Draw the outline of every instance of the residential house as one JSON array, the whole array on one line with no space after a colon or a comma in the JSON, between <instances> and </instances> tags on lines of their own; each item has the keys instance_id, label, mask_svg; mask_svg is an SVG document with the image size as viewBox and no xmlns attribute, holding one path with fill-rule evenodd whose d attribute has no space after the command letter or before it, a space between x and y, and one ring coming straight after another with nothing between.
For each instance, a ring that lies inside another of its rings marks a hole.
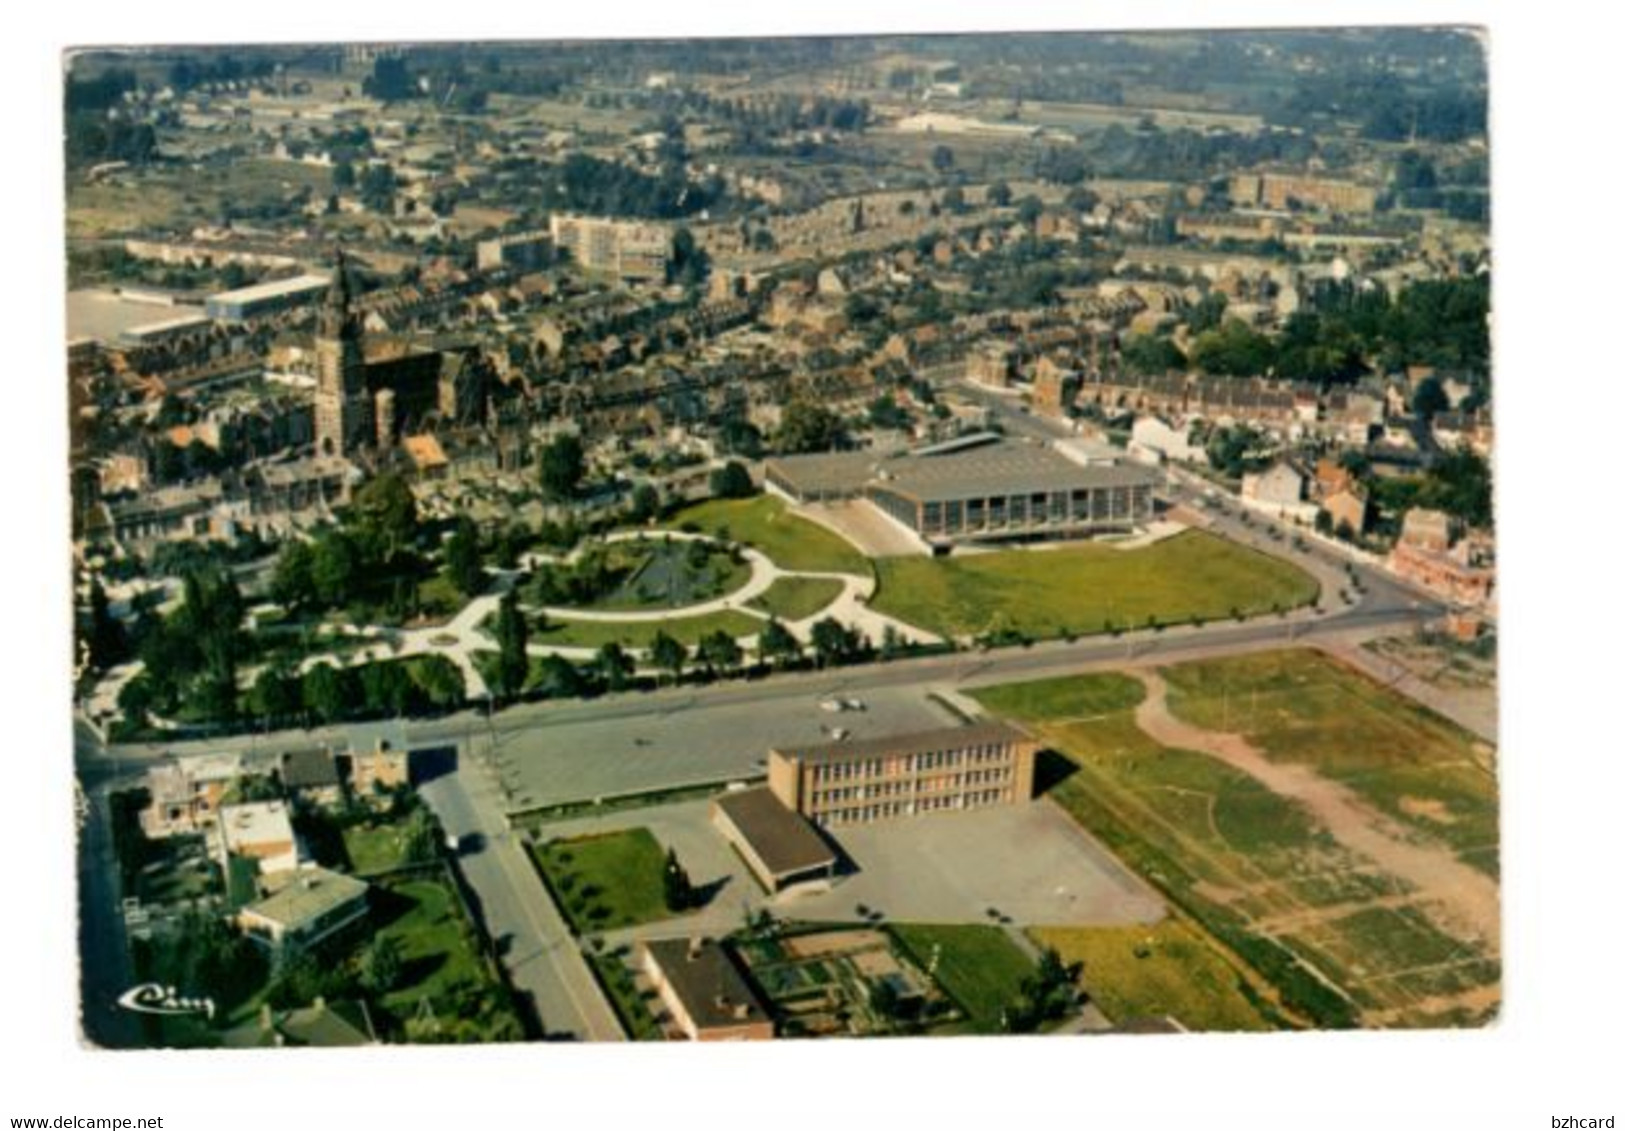
<instances>
[{"instance_id":1,"label":"residential house","mask_svg":"<svg viewBox=\"0 0 1625 1131\"><path fill-rule=\"evenodd\" d=\"M370 886L360 879L315 866L296 873L271 894L241 909L237 915L237 924L246 936L275 955L287 953L290 947L308 951L366 916Z\"/></svg>"},{"instance_id":2,"label":"residential house","mask_svg":"<svg viewBox=\"0 0 1625 1131\"><path fill-rule=\"evenodd\" d=\"M1304 503L1305 477L1294 465L1283 461L1262 472L1246 474L1243 478L1241 498L1244 505L1272 515L1300 520L1312 520L1316 510L1315 506Z\"/></svg>"},{"instance_id":3,"label":"residential house","mask_svg":"<svg viewBox=\"0 0 1625 1131\"><path fill-rule=\"evenodd\" d=\"M1449 515L1441 511L1422 508L1413 508L1405 513L1402 523L1401 544L1412 548L1429 552L1442 553L1448 550L1453 540L1453 522Z\"/></svg>"},{"instance_id":4,"label":"residential house","mask_svg":"<svg viewBox=\"0 0 1625 1131\"><path fill-rule=\"evenodd\" d=\"M344 798L343 782L337 761L331 751L325 747L283 752L279 760L279 774L284 788L295 801L318 807L332 807L341 804Z\"/></svg>"},{"instance_id":5,"label":"residential house","mask_svg":"<svg viewBox=\"0 0 1625 1131\"><path fill-rule=\"evenodd\" d=\"M1345 527L1356 535L1363 533L1369 520L1369 501L1357 486L1344 486L1323 497L1321 507L1327 516L1334 531L1343 531Z\"/></svg>"},{"instance_id":6,"label":"residential house","mask_svg":"<svg viewBox=\"0 0 1625 1131\"><path fill-rule=\"evenodd\" d=\"M309 1006L279 1012L265 1004L257 1017L222 1034L221 1043L226 1048L313 1047L320 1048L357 1047L380 1043L364 1001L329 1004L320 996Z\"/></svg>"},{"instance_id":7,"label":"residential house","mask_svg":"<svg viewBox=\"0 0 1625 1131\"><path fill-rule=\"evenodd\" d=\"M290 814L285 802L277 800L223 806L219 811L217 821L221 848L227 858L237 857L253 859L261 876L298 869L304 859L304 847L292 827Z\"/></svg>"},{"instance_id":8,"label":"residential house","mask_svg":"<svg viewBox=\"0 0 1625 1131\"><path fill-rule=\"evenodd\" d=\"M724 945L712 939L675 939L648 940L640 944L642 968L653 984L677 1028L691 1041L768 1040L773 1036L773 1023L766 1007Z\"/></svg>"},{"instance_id":9,"label":"residential house","mask_svg":"<svg viewBox=\"0 0 1625 1131\"><path fill-rule=\"evenodd\" d=\"M243 772L242 758L237 754L221 753L183 757L170 764L155 767L147 773L147 789L152 802L140 815L140 824L147 837L158 840L173 835L205 833L213 826L222 802L231 785Z\"/></svg>"},{"instance_id":10,"label":"residential house","mask_svg":"<svg viewBox=\"0 0 1625 1131\"><path fill-rule=\"evenodd\" d=\"M410 784L409 752L381 742L371 749L352 752L350 756L350 784L356 797L369 800L378 798L383 793Z\"/></svg>"},{"instance_id":11,"label":"residential house","mask_svg":"<svg viewBox=\"0 0 1625 1131\"><path fill-rule=\"evenodd\" d=\"M1191 421L1187 420L1177 427L1157 415L1146 414L1137 416L1132 427L1130 443L1128 449L1130 456L1155 464L1168 460L1186 462L1207 463L1207 455L1204 446L1190 442Z\"/></svg>"}]
</instances>

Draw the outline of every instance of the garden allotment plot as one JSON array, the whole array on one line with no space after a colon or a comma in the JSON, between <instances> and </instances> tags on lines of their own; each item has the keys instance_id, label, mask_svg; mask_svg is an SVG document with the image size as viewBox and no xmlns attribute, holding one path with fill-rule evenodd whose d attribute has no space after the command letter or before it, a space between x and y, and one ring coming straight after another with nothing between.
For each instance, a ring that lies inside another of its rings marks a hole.
<instances>
[{"instance_id":1,"label":"garden allotment plot","mask_svg":"<svg viewBox=\"0 0 1625 1131\"><path fill-rule=\"evenodd\" d=\"M1318 652L1293 650L1120 674L1106 674L986 689L976 696L988 707L1034 726L1073 766L1051 795L1272 985L1285 1014L1322 1027L1483 1023L1499 1002L1499 911L1494 878L1497 848L1495 781L1481 744L1451 725Z\"/></svg>"}]
</instances>

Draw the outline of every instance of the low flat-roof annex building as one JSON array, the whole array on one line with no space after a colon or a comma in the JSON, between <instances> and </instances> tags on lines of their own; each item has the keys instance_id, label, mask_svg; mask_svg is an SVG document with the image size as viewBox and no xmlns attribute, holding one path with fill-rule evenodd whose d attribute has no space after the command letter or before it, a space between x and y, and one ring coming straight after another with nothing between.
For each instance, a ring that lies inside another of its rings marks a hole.
<instances>
[{"instance_id":1,"label":"low flat-roof annex building","mask_svg":"<svg viewBox=\"0 0 1625 1131\"><path fill-rule=\"evenodd\" d=\"M775 1034L769 1011L727 951L715 940L674 938L641 942L641 964L678 1027L692 1041L751 1040L770 1039Z\"/></svg>"},{"instance_id":2,"label":"low flat-roof annex building","mask_svg":"<svg viewBox=\"0 0 1625 1131\"><path fill-rule=\"evenodd\" d=\"M776 893L793 884L833 876L837 861L837 855L801 814L788 806L768 787L757 787L724 793L712 802L712 822L736 849L751 871L770 893Z\"/></svg>"},{"instance_id":3,"label":"low flat-roof annex building","mask_svg":"<svg viewBox=\"0 0 1625 1131\"><path fill-rule=\"evenodd\" d=\"M987 436L905 454L879 455L873 452L828 453L779 457L766 462L763 476L771 487L799 503L865 498L886 514L934 545L1005 539L1071 537L1130 530L1151 520L1154 512L1153 489L1160 479L1156 471L1136 464L1079 460L1051 446Z\"/></svg>"},{"instance_id":4,"label":"low flat-roof annex building","mask_svg":"<svg viewBox=\"0 0 1625 1131\"><path fill-rule=\"evenodd\" d=\"M771 749L768 760L768 789L785 806L823 828L939 812L971 809L1028 801L1033 795L1034 764L1039 743L1024 732L1001 721L863 740Z\"/></svg>"},{"instance_id":5,"label":"low flat-roof annex building","mask_svg":"<svg viewBox=\"0 0 1625 1131\"><path fill-rule=\"evenodd\" d=\"M240 322L300 306L313 304L329 287L330 279L324 275L305 274L293 278L270 281L230 291L221 292L207 296L205 300L205 312L209 318L226 322Z\"/></svg>"}]
</instances>

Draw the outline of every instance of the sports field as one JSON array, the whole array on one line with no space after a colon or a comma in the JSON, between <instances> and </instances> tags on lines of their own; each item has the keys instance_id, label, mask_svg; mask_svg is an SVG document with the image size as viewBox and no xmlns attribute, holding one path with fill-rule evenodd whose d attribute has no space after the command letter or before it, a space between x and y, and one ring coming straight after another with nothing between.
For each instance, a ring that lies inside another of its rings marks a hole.
<instances>
[{"instance_id":1,"label":"sports field","mask_svg":"<svg viewBox=\"0 0 1625 1131\"><path fill-rule=\"evenodd\" d=\"M765 494L748 499L707 501L684 509L671 518L670 524L680 528L693 527L712 536L746 543L761 551L783 569L810 572L842 572L866 576L870 573L869 561L849 543L831 531L790 513L782 500Z\"/></svg>"},{"instance_id":2,"label":"sports field","mask_svg":"<svg viewBox=\"0 0 1625 1131\"><path fill-rule=\"evenodd\" d=\"M879 589L871 604L878 611L942 635L973 636L997 631L1041 638L1270 613L1311 603L1319 593L1315 579L1291 564L1203 532L1188 531L1139 549L1121 550L1102 543L999 551L939 559L911 557L878 559Z\"/></svg>"},{"instance_id":3,"label":"sports field","mask_svg":"<svg viewBox=\"0 0 1625 1131\"><path fill-rule=\"evenodd\" d=\"M1190 915L1195 930L1232 955L1253 993L1300 1024L1392 1026L1484 1023L1499 1002L1498 930L1482 928L1494 915L1494 780L1470 767L1472 739L1393 693L1317 652L1301 649L1168 667L1149 684L1130 674L1111 673L984 689L974 694L990 710L1029 724L1065 760L1064 775L1049 795ZM1141 724L1188 736L1185 749L1158 741Z\"/></svg>"}]
</instances>

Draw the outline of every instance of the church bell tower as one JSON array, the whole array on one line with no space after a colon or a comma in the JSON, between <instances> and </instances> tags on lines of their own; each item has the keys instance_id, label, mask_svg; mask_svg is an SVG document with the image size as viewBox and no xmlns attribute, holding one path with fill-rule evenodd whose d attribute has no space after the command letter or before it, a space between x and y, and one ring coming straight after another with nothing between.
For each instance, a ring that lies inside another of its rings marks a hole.
<instances>
[{"instance_id":1,"label":"church bell tower","mask_svg":"<svg viewBox=\"0 0 1625 1131\"><path fill-rule=\"evenodd\" d=\"M317 455L348 457L370 440L370 415L366 387L361 323L352 307L352 294L343 251L336 256L332 281L318 319L316 340L317 384L315 403L315 433Z\"/></svg>"}]
</instances>

